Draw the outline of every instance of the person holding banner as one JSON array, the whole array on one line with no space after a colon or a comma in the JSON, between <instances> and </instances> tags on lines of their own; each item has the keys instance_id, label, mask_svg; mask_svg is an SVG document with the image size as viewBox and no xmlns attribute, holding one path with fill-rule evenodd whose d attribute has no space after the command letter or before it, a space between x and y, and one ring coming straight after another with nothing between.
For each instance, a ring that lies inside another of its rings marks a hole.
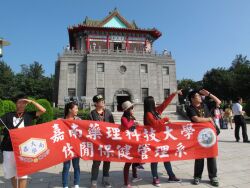
<instances>
[{"instance_id":1,"label":"person holding banner","mask_svg":"<svg viewBox=\"0 0 250 188\"><path fill-rule=\"evenodd\" d=\"M173 93L167 98L165 100L162 104L156 107L154 98L151 96L146 97L144 100L144 125L147 126L161 126L166 123L169 123L169 118L167 117L161 118L161 116L160 116L175 96L177 94L183 95L182 94L182 90L179 90ZM164 162L164 166L169 176L168 182L172 183L173 182L181 182L181 180L176 177L172 169L171 163L169 162ZM157 170L158 163L157 162L155 163L151 163L151 171L153 178L153 183L151 183L155 186L160 187L160 182Z\"/></svg>"},{"instance_id":2,"label":"person holding banner","mask_svg":"<svg viewBox=\"0 0 250 188\"><path fill-rule=\"evenodd\" d=\"M135 120L133 109L134 105L129 101L126 101L122 103L122 108L124 112L121 118L121 126L126 129L127 129L132 132L134 131L139 124ZM137 166L141 165L138 163L125 163L123 171L124 177L124 187L128 188L132 188L132 187L129 182L129 169L132 164L132 175L133 177L132 182L134 183L142 180L142 178L139 178L137 174Z\"/></svg>"},{"instance_id":3,"label":"person holding banner","mask_svg":"<svg viewBox=\"0 0 250 188\"><path fill-rule=\"evenodd\" d=\"M12 184L13 188L26 188L27 184L27 176L17 177L16 172L16 165L11 139L9 133L9 129L14 129L26 127L32 125L32 121L41 115L46 112L46 109L36 102L32 100L27 99L22 93L15 98L16 106L16 111L7 113L1 117L0 122L0 124L4 124L5 128L3 132L4 136L3 140L1 144L1 149L3 152L3 167L4 177L7 179L11 179ZM33 104L38 110L39 111L26 112L25 109L26 105L30 103Z\"/></svg>"},{"instance_id":4,"label":"person holding banner","mask_svg":"<svg viewBox=\"0 0 250 188\"><path fill-rule=\"evenodd\" d=\"M95 105L95 109L90 112L88 119L91 120L98 121L102 121L107 122L114 123L114 119L112 114L111 111L105 108L105 104L104 99L102 95L96 95L93 97L93 101ZM97 188L97 182L99 171L99 167L101 163L101 161L93 161L91 172L91 188ZM110 163L109 161L104 161L103 164L103 174L102 183L105 188L110 188L112 187L110 183L109 177Z\"/></svg>"},{"instance_id":5,"label":"person holding banner","mask_svg":"<svg viewBox=\"0 0 250 188\"><path fill-rule=\"evenodd\" d=\"M78 107L77 103L73 102L69 102L69 103L65 105L64 114L64 119L77 120L81 120L79 119L81 118L77 117L78 111ZM80 178L80 170L79 161L79 157L72 159L72 163L74 170L74 188L79 188ZM63 163L62 180L63 188L68 188L68 178L70 167L70 165L71 161L70 160Z\"/></svg>"},{"instance_id":6,"label":"person holding banner","mask_svg":"<svg viewBox=\"0 0 250 188\"><path fill-rule=\"evenodd\" d=\"M216 104L218 107L221 103L221 101L215 96L208 91L204 89L203 89L199 91L195 90L191 91L188 96L189 100L191 103L189 107L187 107L187 115L193 123L194 122L210 122L214 124L213 118L212 118L208 108L206 104L202 101L202 97L200 96L210 97ZM207 158L207 163L209 178L212 186L218 187L219 185L218 179L217 176L217 169L216 158ZM204 158L202 159L197 159L195 160L194 171L194 177L193 184L197 186L200 182L202 175L204 167Z\"/></svg>"}]
</instances>

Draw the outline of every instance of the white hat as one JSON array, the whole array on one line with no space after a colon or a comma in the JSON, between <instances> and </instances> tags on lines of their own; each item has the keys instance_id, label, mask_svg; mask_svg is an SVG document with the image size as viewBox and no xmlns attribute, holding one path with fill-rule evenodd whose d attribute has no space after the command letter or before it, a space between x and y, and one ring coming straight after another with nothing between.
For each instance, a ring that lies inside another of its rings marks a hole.
<instances>
[{"instance_id":1,"label":"white hat","mask_svg":"<svg viewBox=\"0 0 250 188\"><path fill-rule=\"evenodd\" d=\"M123 111L125 111L134 106L135 105L130 102L130 101L126 101L122 103L122 107Z\"/></svg>"}]
</instances>

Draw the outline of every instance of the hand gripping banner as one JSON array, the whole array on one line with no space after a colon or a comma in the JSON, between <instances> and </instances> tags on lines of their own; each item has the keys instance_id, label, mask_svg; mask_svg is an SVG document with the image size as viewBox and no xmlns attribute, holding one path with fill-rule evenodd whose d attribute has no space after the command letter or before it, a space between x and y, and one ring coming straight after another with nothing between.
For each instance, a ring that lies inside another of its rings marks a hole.
<instances>
[{"instance_id":1,"label":"hand gripping banner","mask_svg":"<svg viewBox=\"0 0 250 188\"><path fill-rule=\"evenodd\" d=\"M67 120L61 119L46 123L24 128L10 130L10 134L16 161L18 176L27 175L58 164L76 157L80 157L84 160L112 161L121 162L144 163L166 161L185 160L214 157L218 155L217 137L214 126L210 123L201 123L181 122L166 124L157 127L143 126L138 127L132 132L123 128L119 125L103 122L79 120Z\"/></svg>"}]
</instances>

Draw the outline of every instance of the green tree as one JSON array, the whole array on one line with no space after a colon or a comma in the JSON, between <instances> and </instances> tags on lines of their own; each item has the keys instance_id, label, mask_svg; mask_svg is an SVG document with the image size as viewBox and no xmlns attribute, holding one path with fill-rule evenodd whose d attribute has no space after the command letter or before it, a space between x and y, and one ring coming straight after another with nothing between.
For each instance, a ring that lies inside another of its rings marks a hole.
<instances>
[{"instance_id":1,"label":"green tree","mask_svg":"<svg viewBox=\"0 0 250 188\"><path fill-rule=\"evenodd\" d=\"M226 70L228 69L222 68L218 68L216 69L212 69L205 74L203 78L203 87L205 88L216 95L218 97L221 99L228 100L232 99L233 96L234 98L234 76L231 71Z\"/></svg>"},{"instance_id":2,"label":"green tree","mask_svg":"<svg viewBox=\"0 0 250 188\"><path fill-rule=\"evenodd\" d=\"M250 98L249 92L250 90L250 62L247 58L247 56L244 56L240 54L241 55L236 55L235 59L232 62L232 66L228 69L233 73L234 87L235 88L234 95L236 96L240 96L245 100L249 100Z\"/></svg>"},{"instance_id":3,"label":"green tree","mask_svg":"<svg viewBox=\"0 0 250 188\"><path fill-rule=\"evenodd\" d=\"M250 117L250 100L248 100L245 106L245 111L247 116Z\"/></svg>"},{"instance_id":4,"label":"green tree","mask_svg":"<svg viewBox=\"0 0 250 188\"><path fill-rule=\"evenodd\" d=\"M191 89L198 89L202 88L202 83L201 81L197 81L197 82L190 79L182 79L177 81L178 89L182 89L183 96L179 96L179 102L182 104L186 102L184 101L187 97L188 94Z\"/></svg>"},{"instance_id":5,"label":"green tree","mask_svg":"<svg viewBox=\"0 0 250 188\"><path fill-rule=\"evenodd\" d=\"M1 61L0 62L0 98L4 99L8 99L12 97L13 97L13 88L14 74L12 70L5 62Z\"/></svg>"},{"instance_id":6,"label":"green tree","mask_svg":"<svg viewBox=\"0 0 250 188\"><path fill-rule=\"evenodd\" d=\"M15 80L15 84L18 91L22 91L23 92L28 96L30 96L34 98L44 98L52 102L53 100L53 91L54 87L53 82L54 82L54 78L53 76L47 77L42 74L44 74L44 70L42 64L37 63L39 62L34 62L33 64L29 65L21 65L21 73L17 74Z\"/></svg>"}]
</instances>

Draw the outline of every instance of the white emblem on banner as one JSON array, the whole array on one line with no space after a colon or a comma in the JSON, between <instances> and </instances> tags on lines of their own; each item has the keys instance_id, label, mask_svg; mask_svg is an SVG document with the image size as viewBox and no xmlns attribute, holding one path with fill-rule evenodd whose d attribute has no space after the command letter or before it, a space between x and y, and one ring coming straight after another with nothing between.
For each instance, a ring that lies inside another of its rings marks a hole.
<instances>
[{"instance_id":1,"label":"white emblem on banner","mask_svg":"<svg viewBox=\"0 0 250 188\"><path fill-rule=\"evenodd\" d=\"M203 147L208 148L213 146L216 142L216 135L214 131L210 128L205 128L201 130L198 135L197 140L198 138L198 143Z\"/></svg>"},{"instance_id":2,"label":"white emblem on banner","mask_svg":"<svg viewBox=\"0 0 250 188\"><path fill-rule=\"evenodd\" d=\"M49 151L47 145L46 139L32 138L30 138L30 139L19 145L20 156L19 157L22 161L27 162L37 162L42 159L46 157L49 153Z\"/></svg>"}]
</instances>

